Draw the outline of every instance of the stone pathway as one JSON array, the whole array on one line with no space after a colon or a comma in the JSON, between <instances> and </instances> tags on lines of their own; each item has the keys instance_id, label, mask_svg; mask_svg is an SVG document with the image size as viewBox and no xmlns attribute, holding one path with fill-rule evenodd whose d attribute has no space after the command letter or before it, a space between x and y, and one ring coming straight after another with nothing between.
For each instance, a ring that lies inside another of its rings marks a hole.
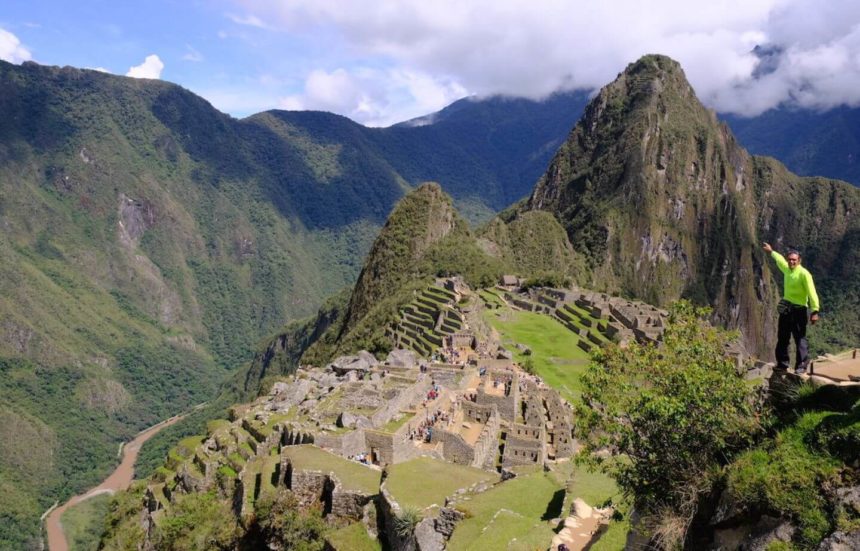
<instances>
[{"instance_id":1,"label":"stone pathway","mask_svg":"<svg viewBox=\"0 0 860 551\"><path fill-rule=\"evenodd\" d=\"M552 539L551 550L556 551L562 543L571 551L581 551L587 548L599 530L601 524L608 521L609 511L594 509L578 497L573 503L573 513L564 520L564 528Z\"/></svg>"}]
</instances>

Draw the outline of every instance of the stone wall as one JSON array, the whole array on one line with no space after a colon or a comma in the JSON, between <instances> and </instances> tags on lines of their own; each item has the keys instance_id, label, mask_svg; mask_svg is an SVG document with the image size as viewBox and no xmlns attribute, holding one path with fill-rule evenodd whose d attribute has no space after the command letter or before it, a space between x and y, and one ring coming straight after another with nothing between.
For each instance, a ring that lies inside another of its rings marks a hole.
<instances>
[{"instance_id":1,"label":"stone wall","mask_svg":"<svg viewBox=\"0 0 860 551\"><path fill-rule=\"evenodd\" d=\"M573 419L573 414L569 404L561 398L559 394L553 389L543 389L542 395L548 416L553 425L552 432L552 441L556 451L556 458L569 457L573 455L574 451L574 444L572 435Z\"/></svg>"},{"instance_id":2,"label":"stone wall","mask_svg":"<svg viewBox=\"0 0 860 551\"><path fill-rule=\"evenodd\" d=\"M401 411L411 409L416 405L420 403L430 388L431 381L429 377L424 376L409 387L404 389L393 399L387 402L371 417L371 421L374 427L379 427L384 425Z\"/></svg>"},{"instance_id":3,"label":"stone wall","mask_svg":"<svg viewBox=\"0 0 860 551\"><path fill-rule=\"evenodd\" d=\"M431 439L431 443L442 443L442 454L445 461L461 465L471 465L475 459L473 447L468 444L459 434L453 433L443 429L433 429Z\"/></svg>"},{"instance_id":4,"label":"stone wall","mask_svg":"<svg viewBox=\"0 0 860 551\"><path fill-rule=\"evenodd\" d=\"M503 460L503 466L538 464L543 464L546 456L545 449L545 432L543 426L537 427L514 423L508 432L505 444Z\"/></svg>"},{"instance_id":5,"label":"stone wall","mask_svg":"<svg viewBox=\"0 0 860 551\"><path fill-rule=\"evenodd\" d=\"M474 446L474 459L471 466L490 470L494 468L498 451L498 443L500 427L500 417L494 409Z\"/></svg>"},{"instance_id":6,"label":"stone wall","mask_svg":"<svg viewBox=\"0 0 860 551\"><path fill-rule=\"evenodd\" d=\"M365 433L363 429L357 429L341 434L334 434L318 433L314 439L314 444L319 447L328 450L345 457L358 454L366 451Z\"/></svg>"},{"instance_id":7,"label":"stone wall","mask_svg":"<svg viewBox=\"0 0 860 551\"><path fill-rule=\"evenodd\" d=\"M493 414L498 415L496 405L492 404L484 405L469 401L462 398L459 402L459 406L463 413L465 419L471 422L487 423Z\"/></svg>"},{"instance_id":8,"label":"stone wall","mask_svg":"<svg viewBox=\"0 0 860 551\"><path fill-rule=\"evenodd\" d=\"M381 465L386 465L395 463L395 457L394 434L373 430L365 430L365 443L368 454L372 449L376 454L375 460Z\"/></svg>"},{"instance_id":9,"label":"stone wall","mask_svg":"<svg viewBox=\"0 0 860 551\"><path fill-rule=\"evenodd\" d=\"M284 458L282 464L285 474L284 483L296 496L302 506L306 507L322 503L324 514L339 518L355 520L362 518L365 505L372 499L372 495L344 489L342 483L334 473L314 470L295 469L288 458Z\"/></svg>"},{"instance_id":10,"label":"stone wall","mask_svg":"<svg viewBox=\"0 0 860 551\"><path fill-rule=\"evenodd\" d=\"M511 369L513 366L513 361L509 359L478 358L477 365L478 369L499 370Z\"/></svg>"},{"instance_id":11,"label":"stone wall","mask_svg":"<svg viewBox=\"0 0 860 551\"><path fill-rule=\"evenodd\" d=\"M518 465L522 465L543 464L545 455L543 442L529 439L520 439L509 435L506 441L503 460L503 466L508 467Z\"/></svg>"}]
</instances>

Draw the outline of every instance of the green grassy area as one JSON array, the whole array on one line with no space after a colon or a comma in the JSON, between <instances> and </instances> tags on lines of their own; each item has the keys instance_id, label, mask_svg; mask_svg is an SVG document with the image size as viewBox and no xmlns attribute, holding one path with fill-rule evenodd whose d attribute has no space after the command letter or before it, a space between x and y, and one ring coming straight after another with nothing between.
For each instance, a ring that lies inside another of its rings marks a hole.
<instances>
[{"instance_id":1,"label":"green grassy area","mask_svg":"<svg viewBox=\"0 0 860 551\"><path fill-rule=\"evenodd\" d=\"M377 494L381 476L381 472L356 462L335 455L310 445L285 447L282 453L293 461L294 469L310 469L336 473L344 489L358 491L368 494Z\"/></svg>"},{"instance_id":2,"label":"green grassy area","mask_svg":"<svg viewBox=\"0 0 860 551\"><path fill-rule=\"evenodd\" d=\"M75 505L66 510L61 518L62 527L71 551L91 551L98 548L99 541L104 529L105 518L111 498L107 493L93 497Z\"/></svg>"},{"instance_id":3,"label":"green grassy area","mask_svg":"<svg viewBox=\"0 0 860 551\"><path fill-rule=\"evenodd\" d=\"M620 490L613 479L609 476L601 472L595 471L591 471L583 467L577 467L573 475L573 480L569 490L570 499L579 498L594 507L600 507L611 500L616 504L622 497Z\"/></svg>"},{"instance_id":4,"label":"green grassy area","mask_svg":"<svg viewBox=\"0 0 860 551\"><path fill-rule=\"evenodd\" d=\"M379 541L370 537L362 522L357 522L334 531L326 536L327 541L335 551L381 551L382 547Z\"/></svg>"},{"instance_id":5,"label":"green grassy area","mask_svg":"<svg viewBox=\"0 0 860 551\"><path fill-rule=\"evenodd\" d=\"M497 330L506 344L519 343L527 345L531 350L531 355L527 356L510 345L510 349L514 352L516 361L522 364L526 358L531 358L537 374L549 385L558 390L563 397L570 401L575 400L581 392L580 377L588 363L589 355L576 345L577 339L568 329L556 320L545 315L505 308L484 311L485 320Z\"/></svg>"},{"instance_id":6,"label":"green grassy area","mask_svg":"<svg viewBox=\"0 0 860 551\"><path fill-rule=\"evenodd\" d=\"M398 416L391 420L383 426L380 430L383 432L387 432L392 433L397 431L401 427L413 418L416 415L413 413L402 413Z\"/></svg>"},{"instance_id":7,"label":"green grassy area","mask_svg":"<svg viewBox=\"0 0 860 551\"><path fill-rule=\"evenodd\" d=\"M448 463L424 457L412 460L391 466L386 483L389 491L394 498L403 508L414 507L422 510L435 504L442 507L446 498L452 495L459 489L468 487L479 482L498 480L498 475L477 469Z\"/></svg>"},{"instance_id":8,"label":"green grassy area","mask_svg":"<svg viewBox=\"0 0 860 551\"><path fill-rule=\"evenodd\" d=\"M457 525L447 548L453 550L484 549L507 549L514 539L516 547L531 549L547 547L553 536L553 527L545 521L560 516L564 489L552 475L538 471L531 474L512 479L457 505L458 509L466 513L467 517Z\"/></svg>"}]
</instances>

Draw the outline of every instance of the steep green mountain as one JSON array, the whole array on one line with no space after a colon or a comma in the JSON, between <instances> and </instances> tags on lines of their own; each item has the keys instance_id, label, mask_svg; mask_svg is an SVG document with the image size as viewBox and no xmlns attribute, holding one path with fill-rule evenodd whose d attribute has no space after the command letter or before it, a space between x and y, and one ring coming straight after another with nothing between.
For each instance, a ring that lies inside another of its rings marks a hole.
<instances>
[{"instance_id":1,"label":"steep green mountain","mask_svg":"<svg viewBox=\"0 0 860 551\"><path fill-rule=\"evenodd\" d=\"M804 262L816 276L830 320L820 327L829 347L853 346L860 328L856 312L860 303L860 275L851 267L860 254L860 221L853 215L860 206L860 189L836 180L796 177L773 159L749 155L737 142L730 130L697 100L679 65L664 56L646 56L630 66L590 102L583 116L519 212L548 211L563 225L575 250L587 258L591 286L634 296L661 306L683 296L714 307L716 319L727 326L742 328L747 347L765 357L770 356L775 335L775 305L779 284L773 262L760 251L760 242L769 241L779 250L798 246L804 253Z\"/></svg>"},{"instance_id":2,"label":"steep green mountain","mask_svg":"<svg viewBox=\"0 0 860 551\"><path fill-rule=\"evenodd\" d=\"M0 547L27 548L38 544L38 515L51 504L99 480L115 460L117 444L148 424L212 397L219 382L252 357L255 342L287 322L314 313L326 297L355 281L364 256L394 202L426 176L439 180L474 219L487 218L517 193L524 194L577 115L562 123L548 115L567 100L552 100L547 104L496 99L466 103L431 126L370 129L330 113L265 112L239 121L216 111L204 100L171 83L118 77L93 71L0 62L0 374L0 409L4 418L0 461Z\"/></svg>"},{"instance_id":3,"label":"steep green mountain","mask_svg":"<svg viewBox=\"0 0 860 551\"><path fill-rule=\"evenodd\" d=\"M287 320L312 313L325 296L353 280L360 256L388 209L376 205L393 202L407 187L393 176L380 179L371 158L362 161L366 199L327 227L312 207L313 197L348 196L340 181L327 182L306 177L312 164L296 145L279 138L258 121L236 121L215 111L201 99L169 83L125 79L86 70L0 64L0 372L0 408L3 412L4 442L0 456L0 547L25 548L36 546L39 514L54 502L101 479L115 460L117 445L141 428L211 397L220 380L249 356L254 342ZM273 154L271 165L261 163L260 154ZM310 196L306 208L297 197Z\"/></svg>"},{"instance_id":4,"label":"steep green mountain","mask_svg":"<svg viewBox=\"0 0 860 551\"><path fill-rule=\"evenodd\" d=\"M570 246L562 226L548 213L527 213L508 224L496 219L476 233L472 232L454 208L452 199L435 183L425 183L397 203L372 247L357 282L349 294L342 293L331 298L313 318L289 324L273 338L263 343L247 370L238 377L236 384L240 394L248 398L254 397L264 385L264 379L291 373L301 364L323 365L337 356L364 349L381 355L389 351L394 344L385 330L400 319L400 310L437 277L461 275L473 288L495 284L503 273L516 273L526 276L553 274L573 274L575 279L584 275L584 261Z\"/></svg>"}]
</instances>

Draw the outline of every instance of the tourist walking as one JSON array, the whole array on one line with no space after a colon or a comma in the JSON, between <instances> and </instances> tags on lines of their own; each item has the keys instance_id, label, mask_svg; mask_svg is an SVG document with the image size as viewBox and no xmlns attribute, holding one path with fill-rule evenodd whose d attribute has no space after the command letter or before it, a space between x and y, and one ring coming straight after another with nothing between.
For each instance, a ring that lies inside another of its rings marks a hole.
<instances>
[{"instance_id":1,"label":"tourist walking","mask_svg":"<svg viewBox=\"0 0 860 551\"><path fill-rule=\"evenodd\" d=\"M775 353L777 364L776 369L787 370L790 365L789 347L790 339L794 338L796 350L795 373L805 374L809 365L808 345L806 335L807 320L814 325L818 321L820 304L812 276L808 270L801 265L801 256L797 250L789 250L785 257L773 249L769 243L763 243L763 250L771 255L783 275L783 297L778 306L779 317L776 349Z\"/></svg>"}]
</instances>

